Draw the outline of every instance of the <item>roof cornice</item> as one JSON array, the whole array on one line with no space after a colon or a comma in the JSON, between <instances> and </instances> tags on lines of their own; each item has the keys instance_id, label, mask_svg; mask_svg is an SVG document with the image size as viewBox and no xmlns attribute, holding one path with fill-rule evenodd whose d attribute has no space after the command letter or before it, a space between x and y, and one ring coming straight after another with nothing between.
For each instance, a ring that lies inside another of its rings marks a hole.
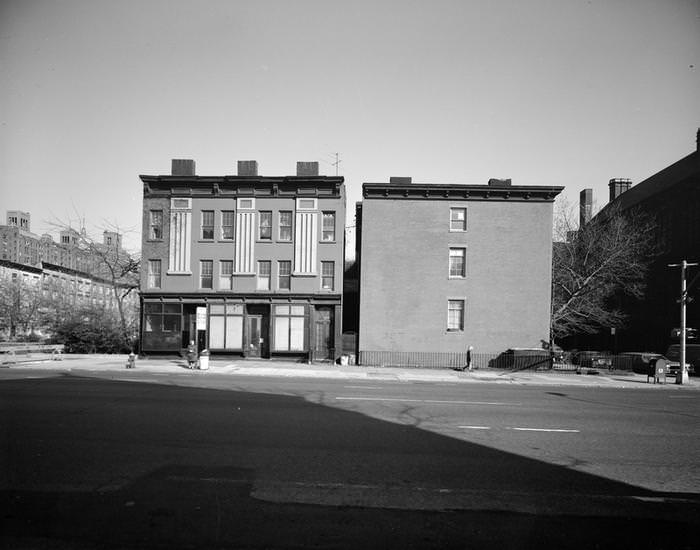
<instances>
[{"instance_id":1,"label":"roof cornice","mask_svg":"<svg viewBox=\"0 0 700 550\"><path fill-rule=\"evenodd\" d=\"M564 188L563 186L508 186L469 184L432 184L410 183L363 183L363 199L420 200L499 201L518 202L552 202Z\"/></svg>"},{"instance_id":2,"label":"roof cornice","mask_svg":"<svg viewBox=\"0 0 700 550\"><path fill-rule=\"evenodd\" d=\"M320 195L335 196L340 196L345 177L339 176L202 176L139 175L143 185L144 197L159 197L175 195L180 196L255 196L296 195L313 196L321 191Z\"/></svg>"}]
</instances>

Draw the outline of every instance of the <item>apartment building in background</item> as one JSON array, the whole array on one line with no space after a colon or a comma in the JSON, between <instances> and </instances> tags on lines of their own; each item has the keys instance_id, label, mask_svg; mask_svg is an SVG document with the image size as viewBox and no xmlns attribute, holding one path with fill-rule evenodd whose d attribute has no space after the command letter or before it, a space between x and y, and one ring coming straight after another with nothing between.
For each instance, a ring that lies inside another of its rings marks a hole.
<instances>
[{"instance_id":1,"label":"apartment building in background","mask_svg":"<svg viewBox=\"0 0 700 550\"><path fill-rule=\"evenodd\" d=\"M59 301L70 307L98 306L110 309L117 307L113 284L101 257L83 246L80 238L85 236L85 232L69 228L60 229L57 242L49 233L38 235L31 231L31 216L29 212L13 210L6 213L6 224L0 226L0 284L19 284L29 288L39 289L45 298ZM96 245L102 252L127 255L121 248L121 234L105 230L103 234L103 242ZM135 308L138 299L135 292L127 295L123 303L127 308ZM40 331L43 327L34 327Z\"/></svg>"},{"instance_id":2,"label":"apartment building in background","mask_svg":"<svg viewBox=\"0 0 700 550\"><path fill-rule=\"evenodd\" d=\"M510 180L490 180L488 185L412 183L411 178L391 178L389 183L363 183L363 201L357 205L357 261L359 265L359 317L358 360L360 364L445 365L447 356L465 352L468 346L474 346L474 353L497 354L509 348L541 348L549 342L551 286L553 201L564 187L512 185Z\"/></svg>"},{"instance_id":3,"label":"apartment building in background","mask_svg":"<svg viewBox=\"0 0 700 550\"><path fill-rule=\"evenodd\" d=\"M641 214L655 225L654 242L656 256L647 273L645 297L640 300L619 295L617 305L628 317L628 324L611 332L611 327L604 327L597 335L578 335L570 339L571 345L584 349L603 349L615 351L652 351L663 353L678 336L672 336L680 324L680 269L668 264L679 264L684 260L693 263L700 262L700 130L697 131L694 151L635 185L628 179L617 178L609 180L609 201L596 216L625 215L634 217ZM700 328L700 274L700 267L690 267L686 276L689 301L686 311L687 327ZM581 212L591 212L593 198L591 189L581 192L580 206ZM582 217L581 222L585 224L586 218Z\"/></svg>"},{"instance_id":4,"label":"apartment building in background","mask_svg":"<svg viewBox=\"0 0 700 550\"><path fill-rule=\"evenodd\" d=\"M343 177L319 176L317 162L298 162L296 175L275 177L258 175L257 161L238 161L236 175L202 176L195 175L195 161L174 158L170 175L140 175L143 186L143 223L141 291L141 349L143 354L178 353L192 340L214 354L232 354L246 357L334 359L341 353L341 333L344 245L345 193Z\"/></svg>"}]
</instances>

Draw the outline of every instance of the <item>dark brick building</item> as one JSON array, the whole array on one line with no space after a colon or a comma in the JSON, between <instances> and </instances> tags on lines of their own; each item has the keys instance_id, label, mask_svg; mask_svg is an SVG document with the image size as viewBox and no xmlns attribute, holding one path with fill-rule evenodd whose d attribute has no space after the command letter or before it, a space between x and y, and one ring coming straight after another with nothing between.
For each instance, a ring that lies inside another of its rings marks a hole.
<instances>
[{"instance_id":1,"label":"dark brick building","mask_svg":"<svg viewBox=\"0 0 700 550\"><path fill-rule=\"evenodd\" d=\"M610 180L609 202L598 215L605 215L611 211L630 212L637 210L646 214L657 223L655 237L658 256L648 273L646 297L643 301L623 300L620 304L629 316L629 326L616 332L614 337L608 332L600 333L593 345L601 349L664 352L672 340L671 331L680 326L680 269L667 266L685 260L696 262L700 260L700 148L700 130L696 137L696 150L641 182L633 186L630 180L618 179ZM700 269L690 267L687 274L689 296L693 299L687 307L687 326L700 329L700 278L695 278Z\"/></svg>"}]
</instances>

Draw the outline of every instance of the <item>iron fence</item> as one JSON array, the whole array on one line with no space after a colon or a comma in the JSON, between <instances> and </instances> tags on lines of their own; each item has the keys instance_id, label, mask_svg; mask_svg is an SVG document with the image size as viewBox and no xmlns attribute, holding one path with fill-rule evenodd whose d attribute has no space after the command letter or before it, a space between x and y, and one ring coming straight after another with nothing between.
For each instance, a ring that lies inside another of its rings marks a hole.
<instances>
[{"instance_id":1,"label":"iron fence","mask_svg":"<svg viewBox=\"0 0 700 550\"><path fill-rule=\"evenodd\" d=\"M586 372L591 370L606 371L634 371L642 374L649 368L650 360L656 358L656 354L640 356L599 354L595 356L573 357L569 354L554 355L545 350L510 350L499 354L477 353L472 352L472 369L493 369L514 371L525 370L550 371L566 373ZM362 366L441 369L463 369L466 365L466 352L410 352L388 351L359 351L358 364Z\"/></svg>"}]
</instances>

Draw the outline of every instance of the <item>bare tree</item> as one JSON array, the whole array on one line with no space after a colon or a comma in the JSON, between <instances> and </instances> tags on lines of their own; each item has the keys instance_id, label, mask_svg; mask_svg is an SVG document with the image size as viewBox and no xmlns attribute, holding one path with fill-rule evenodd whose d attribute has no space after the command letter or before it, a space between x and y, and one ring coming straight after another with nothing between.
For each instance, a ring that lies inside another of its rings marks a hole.
<instances>
[{"instance_id":1,"label":"bare tree","mask_svg":"<svg viewBox=\"0 0 700 550\"><path fill-rule=\"evenodd\" d=\"M629 211L622 213L614 209L605 209L582 227L576 227L571 207L560 202L555 219L555 231L553 248L551 332L554 339L577 333L594 333L604 327L624 327L627 317L615 304L620 293L638 299L644 296L646 275L650 264L654 257L654 241L655 223L641 212Z\"/></svg>"},{"instance_id":2,"label":"bare tree","mask_svg":"<svg viewBox=\"0 0 700 550\"><path fill-rule=\"evenodd\" d=\"M80 232L72 228L71 223L53 222L53 226L62 231L69 231L71 235L71 246L75 246L86 260L84 270L90 275L108 282L113 298L113 302L118 314L121 330L125 338L130 339L135 333L135 327L138 317L137 308L129 306L136 302L131 298L138 292L140 272L140 259L136 254L130 253L121 247L121 238L123 234L118 225L105 223L103 229L105 238L101 241L88 235L84 228L84 220L80 220L83 228Z\"/></svg>"}]
</instances>

